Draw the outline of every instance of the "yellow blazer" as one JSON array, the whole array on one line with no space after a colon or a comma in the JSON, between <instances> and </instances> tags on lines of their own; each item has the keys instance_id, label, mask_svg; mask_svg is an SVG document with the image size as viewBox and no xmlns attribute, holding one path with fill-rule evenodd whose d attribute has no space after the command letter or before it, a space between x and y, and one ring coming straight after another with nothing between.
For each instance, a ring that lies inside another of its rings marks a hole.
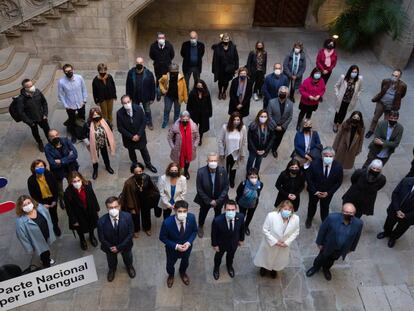
<instances>
[{"instance_id":1,"label":"yellow blazer","mask_svg":"<svg viewBox=\"0 0 414 311\"><path fill-rule=\"evenodd\" d=\"M180 104L185 103L187 103L188 97L188 93L186 84L183 73L179 73L178 78L178 100ZM168 73L164 75L159 79L159 84L160 90L163 95L166 95L169 87L169 73Z\"/></svg>"}]
</instances>

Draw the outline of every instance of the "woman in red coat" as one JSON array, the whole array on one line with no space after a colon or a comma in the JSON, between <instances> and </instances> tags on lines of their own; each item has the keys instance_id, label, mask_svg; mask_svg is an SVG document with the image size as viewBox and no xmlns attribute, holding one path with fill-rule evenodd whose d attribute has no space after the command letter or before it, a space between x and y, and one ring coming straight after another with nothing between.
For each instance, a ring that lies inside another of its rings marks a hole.
<instances>
[{"instance_id":1,"label":"woman in red coat","mask_svg":"<svg viewBox=\"0 0 414 311\"><path fill-rule=\"evenodd\" d=\"M322 78L322 72L318 68L314 68L308 78L306 78L300 86L299 89L301 96L299 107L300 111L299 115L296 129L299 130L303 119L306 114L306 119L310 119L312 115L312 112L317 110L319 104L322 100L322 98L326 90L325 83Z\"/></svg>"},{"instance_id":2,"label":"woman in red coat","mask_svg":"<svg viewBox=\"0 0 414 311\"><path fill-rule=\"evenodd\" d=\"M316 67L321 71L322 75L322 78L324 81L326 85L332 72L337 62L337 56L335 48L336 46L334 39L330 38L326 39L324 43L324 47L318 52L316 60Z\"/></svg>"}]
</instances>

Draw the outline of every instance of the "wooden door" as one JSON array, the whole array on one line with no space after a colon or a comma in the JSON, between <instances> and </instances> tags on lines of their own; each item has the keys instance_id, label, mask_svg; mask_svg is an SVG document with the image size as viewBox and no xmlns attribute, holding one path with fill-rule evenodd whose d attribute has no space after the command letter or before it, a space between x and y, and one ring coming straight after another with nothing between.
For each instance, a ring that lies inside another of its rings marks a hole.
<instances>
[{"instance_id":1,"label":"wooden door","mask_svg":"<svg viewBox=\"0 0 414 311\"><path fill-rule=\"evenodd\" d=\"M278 27L303 27L305 23L308 8L309 4L309 0L256 0L255 3L254 19L253 26Z\"/></svg>"}]
</instances>

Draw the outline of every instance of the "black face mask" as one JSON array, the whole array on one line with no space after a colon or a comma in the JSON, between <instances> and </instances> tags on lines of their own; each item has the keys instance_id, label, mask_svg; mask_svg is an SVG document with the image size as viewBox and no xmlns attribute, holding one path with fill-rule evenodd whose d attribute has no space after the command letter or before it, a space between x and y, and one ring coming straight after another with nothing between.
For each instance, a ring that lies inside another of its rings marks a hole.
<instances>
[{"instance_id":1,"label":"black face mask","mask_svg":"<svg viewBox=\"0 0 414 311\"><path fill-rule=\"evenodd\" d=\"M136 67L137 70L140 71L142 70L144 66L141 64L137 64Z\"/></svg>"},{"instance_id":2,"label":"black face mask","mask_svg":"<svg viewBox=\"0 0 414 311\"><path fill-rule=\"evenodd\" d=\"M334 49L334 46L330 44L326 47L329 51L330 50Z\"/></svg>"},{"instance_id":3,"label":"black face mask","mask_svg":"<svg viewBox=\"0 0 414 311\"><path fill-rule=\"evenodd\" d=\"M138 180L142 180L143 178L143 174L135 174L135 178Z\"/></svg>"},{"instance_id":4,"label":"black face mask","mask_svg":"<svg viewBox=\"0 0 414 311\"><path fill-rule=\"evenodd\" d=\"M60 142L60 138L58 137L56 137L52 139L51 142L54 146L57 146Z\"/></svg>"},{"instance_id":5,"label":"black face mask","mask_svg":"<svg viewBox=\"0 0 414 311\"><path fill-rule=\"evenodd\" d=\"M397 121L393 121L389 120L388 122L391 127L395 126L397 123Z\"/></svg>"},{"instance_id":6,"label":"black face mask","mask_svg":"<svg viewBox=\"0 0 414 311\"><path fill-rule=\"evenodd\" d=\"M288 94L281 93L283 94L279 94L279 98L283 100L286 99L287 95Z\"/></svg>"},{"instance_id":7,"label":"black face mask","mask_svg":"<svg viewBox=\"0 0 414 311\"><path fill-rule=\"evenodd\" d=\"M343 213L344 220L348 222L350 222L352 220L353 216L352 215L344 214Z\"/></svg>"},{"instance_id":8,"label":"black face mask","mask_svg":"<svg viewBox=\"0 0 414 311\"><path fill-rule=\"evenodd\" d=\"M303 127L303 131L306 132L310 132L312 128L313 127Z\"/></svg>"},{"instance_id":9,"label":"black face mask","mask_svg":"<svg viewBox=\"0 0 414 311\"><path fill-rule=\"evenodd\" d=\"M229 42L223 42L224 47L225 46L228 46L229 44Z\"/></svg>"},{"instance_id":10,"label":"black face mask","mask_svg":"<svg viewBox=\"0 0 414 311\"><path fill-rule=\"evenodd\" d=\"M102 118L101 116L97 117L95 117L91 119L95 122L99 122Z\"/></svg>"},{"instance_id":11,"label":"black face mask","mask_svg":"<svg viewBox=\"0 0 414 311\"><path fill-rule=\"evenodd\" d=\"M102 77L106 77L104 76L108 73L100 73L98 74Z\"/></svg>"},{"instance_id":12,"label":"black face mask","mask_svg":"<svg viewBox=\"0 0 414 311\"><path fill-rule=\"evenodd\" d=\"M179 177L179 172L169 172L169 176L173 178L175 178Z\"/></svg>"},{"instance_id":13,"label":"black face mask","mask_svg":"<svg viewBox=\"0 0 414 311\"><path fill-rule=\"evenodd\" d=\"M203 92L204 89L202 88L197 88L198 93L199 92Z\"/></svg>"},{"instance_id":14,"label":"black face mask","mask_svg":"<svg viewBox=\"0 0 414 311\"><path fill-rule=\"evenodd\" d=\"M187 120L182 120L180 121L183 125L187 125L189 121Z\"/></svg>"},{"instance_id":15,"label":"black face mask","mask_svg":"<svg viewBox=\"0 0 414 311\"><path fill-rule=\"evenodd\" d=\"M372 171L374 170L369 170L369 174L373 176L377 176L382 172Z\"/></svg>"},{"instance_id":16,"label":"black face mask","mask_svg":"<svg viewBox=\"0 0 414 311\"><path fill-rule=\"evenodd\" d=\"M173 77L178 77L178 72L170 72L170 76Z\"/></svg>"},{"instance_id":17,"label":"black face mask","mask_svg":"<svg viewBox=\"0 0 414 311\"><path fill-rule=\"evenodd\" d=\"M68 71L70 72L65 72L66 77L68 78L72 78L73 76L73 71Z\"/></svg>"},{"instance_id":18,"label":"black face mask","mask_svg":"<svg viewBox=\"0 0 414 311\"><path fill-rule=\"evenodd\" d=\"M299 169L289 169L289 172L293 175L295 175L299 173Z\"/></svg>"}]
</instances>

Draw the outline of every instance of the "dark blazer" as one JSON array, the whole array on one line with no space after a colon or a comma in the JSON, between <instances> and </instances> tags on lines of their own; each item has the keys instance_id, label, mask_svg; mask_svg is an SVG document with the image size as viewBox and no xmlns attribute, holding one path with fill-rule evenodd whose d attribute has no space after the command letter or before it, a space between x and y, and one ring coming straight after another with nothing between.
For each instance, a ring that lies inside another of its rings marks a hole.
<instances>
[{"instance_id":1,"label":"dark blazer","mask_svg":"<svg viewBox=\"0 0 414 311\"><path fill-rule=\"evenodd\" d=\"M260 142L258 126L254 120L249 126L248 129L248 136L247 134L248 142L248 150L251 152L256 154L257 150L263 150L265 151L265 155L268 154L272 146L275 139L274 129L271 122L268 123L268 133L266 139L267 140L263 143Z\"/></svg>"},{"instance_id":2,"label":"dark blazer","mask_svg":"<svg viewBox=\"0 0 414 311\"><path fill-rule=\"evenodd\" d=\"M198 228L194 214L188 213L186 221L184 236L180 238L179 230L175 219L175 215L171 215L163 221L159 237L160 241L164 243L167 251L174 252L178 254L181 253L175 250L177 244L183 244L188 242L192 245L187 251L187 252L191 251L193 244L197 234Z\"/></svg>"},{"instance_id":3,"label":"dark blazer","mask_svg":"<svg viewBox=\"0 0 414 311\"><path fill-rule=\"evenodd\" d=\"M327 178L324 175L324 167L322 158L312 161L309 167L306 171L307 189L309 193L313 195L316 191L328 192L328 196L332 196L338 189L341 186L343 178L343 169L341 164L337 161L333 159L330 172Z\"/></svg>"},{"instance_id":4,"label":"dark blazer","mask_svg":"<svg viewBox=\"0 0 414 311\"><path fill-rule=\"evenodd\" d=\"M407 86L403 81L399 80L396 84L396 91L393 104L392 110L399 110L401 105L401 100L406 94ZM377 102L381 100L381 99L385 94L392 83L391 79L383 79L381 85L381 89L379 93L375 96L372 98L372 102Z\"/></svg>"},{"instance_id":5,"label":"dark blazer","mask_svg":"<svg viewBox=\"0 0 414 311\"><path fill-rule=\"evenodd\" d=\"M291 100L287 98L286 97L285 104L284 102L285 108L282 116L281 114L280 103L278 96L277 98L271 99L268 104L267 111L272 122L274 127L279 126L280 126L286 131L292 119L293 113L293 104Z\"/></svg>"},{"instance_id":6,"label":"dark blazer","mask_svg":"<svg viewBox=\"0 0 414 311\"><path fill-rule=\"evenodd\" d=\"M146 102L154 101L155 97L155 81L153 73L148 69L144 67L142 85L142 99L143 103L148 103ZM137 95L137 90L136 83L137 75L136 68L134 67L128 71L126 83L126 94L132 99L133 103L138 104L137 99L138 93Z\"/></svg>"},{"instance_id":7,"label":"dark blazer","mask_svg":"<svg viewBox=\"0 0 414 311\"><path fill-rule=\"evenodd\" d=\"M208 94L200 99L199 100L197 92L194 88L189 94L189 97L187 103L187 110L190 114L191 118L195 123L199 125L199 132L202 133L208 132L210 128L209 124L209 120L212 116L212 103L210 94L207 89Z\"/></svg>"},{"instance_id":8,"label":"dark blazer","mask_svg":"<svg viewBox=\"0 0 414 311\"><path fill-rule=\"evenodd\" d=\"M149 54L150 58L153 60L154 71L157 78L162 76L160 75L167 73L169 69L169 66L174 58L175 54L174 49L172 45L169 41L165 41L164 48L160 48L157 41L156 41L151 44Z\"/></svg>"},{"instance_id":9,"label":"dark blazer","mask_svg":"<svg viewBox=\"0 0 414 311\"><path fill-rule=\"evenodd\" d=\"M300 199L300 194L303 190L305 186L305 178L304 174L300 171L295 177L291 177L288 170L285 170L280 173L275 185L278 191L278 194L275 203L275 207L279 204L284 200L289 200L288 197L289 194L294 194L297 198L292 202L293 204L296 211L299 207Z\"/></svg>"},{"instance_id":10,"label":"dark blazer","mask_svg":"<svg viewBox=\"0 0 414 311\"><path fill-rule=\"evenodd\" d=\"M198 169L196 183L197 193L194 202L200 205L209 206L212 200L215 200L217 204L217 207L221 207L225 202L228 198L229 184L228 175L224 167L218 166L216 170L215 181L215 187L213 195L212 187L211 174L207 165Z\"/></svg>"},{"instance_id":11,"label":"dark blazer","mask_svg":"<svg viewBox=\"0 0 414 311\"><path fill-rule=\"evenodd\" d=\"M42 121L44 116L48 117L48 105L46 100L43 94L40 90L36 89L32 96L29 96L24 89L21 89L20 95L17 100L17 109L20 116L23 122L31 126L34 122L38 122Z\"/></svg>"},{"instance_id":12,"label":"dark blazer","mask_svg":"<svg viewBox=\"0 0 414 311\"><path fill-rule=\"evenodd\" d=\"M316 245L322 245L323 247L322 252L328 256L334 252L337 248L337 237L339 234L338 230L340 226L343 221L343 217L342 213L330 213L320 227L316 241ZM341 255L344 260L346 256L349 252L355 251L357 245L362 231L363 223L359 218L353 217L349 225L350 229L347 233L346 241L341 250Z\"/></svg>"},{"instance_id":13,"label":"dark blazer","mask_svg":"<svg viewBox=\"0 0 414 311\"><path fill-rule=\"evenodd\" d=\"M410 224L414 224L414 204L405 204L407 199L408 199L412 189L414 185L414 177L404 177L399 183L392 193L391 202L387 210L388 214L394 214L395 216L396 211L401 211L406 215L405 217Z\"/></svg>"},{"instance_id":14,"label":"dark blazer","mask_svg":"<svg viewBox=\"0 0 414 311\"><path fill-rule=\"evenodd\" d=\"M371 142L368 148L372 153L377 154L384 148L388 148L389 152L389 157L399 145L403 134L404 128L400 123L397 123L394 128L389 141L386 140L387 136L388 122L387 120L381 120L378 124L375 130L374 135L374 139ZM382 147L373 143L375 138L380 138L384 143Z\"/></svg>"},{"instance_id":15,"label":"dark blazer","mask_svg":"<svg viewBox=\"0 0 414 311\"><path fill-rule=\"evenodd\" d=\"M250 103L250 102L252 95L252 88L253 84L250 78L246 77L246 83L247 83L244 97L242 103L241 101L242 107L241 109L237 109L236 106L240 104L239 99L237 95L239 84L239 77L235 77L232 81L231 83L229 96L230 96L229 106L228 113L230 115L234 112L236 111L240 113L241 117L245 117L249 115Z\"/></svg>"},{"instance_id":16,"label":"dark blazer","mask_svg":"<svg viewBox=\"0 0 414 311\"><path fill-rule=\"evenodd\" d=\"M47 204L47 203L42 197L40 188L36 178L36 174L32 174L28 179L27 181L27 185L29 192L30 196L37 202L43 204ZM58 194L58 189L56 180L51 172L47 170L45 170L44 176L53 197L53 201L57 202Z\"/></svg>"},{"instance_id":17,"label":"dark blazer","mask_svg":"<svg viewBox=\"0 0 414 311\"><path fill-rule=\"evenodd\" d=\"M86 194L86 209L79 198L77 191L71 184L66 189L64 193L64 197L65 207L68 217L69 221L69 229L72 230L80 229L83 233L87 233L96 228L98 219L99 218L98 213L100 211L100 207L95 194L92 187L91 183L86 184L88 185L84 185ZM79 223L79 227L72 226L76 223Z\"/></svg>"},{"instance_id":18,"label":"dark blazer","mask_svg":"<svg viewBox=\"0 0 414 311\"><path fill-rule=\"evenodd\" d=\"M312 131L310 143L309 152L307 153L305 149L305 141L304 134L301 130L301 132L296 132L294 140L295 153L303 158L304 158L306 154L308 154L313 157L316 153L320 154L321 148L321 143L318 132L316 131Z\"/></svg>"},{"instance_id":19,"label":"dark blazer","mask_svg":"<svg viewBox=\"0 0 414 311\"><path fill-rule=\"evenodd\" d=\"M180 53L183 59L182 67L182 71L185 73L189 71L191 66L190 60L190 56L191 42L189 41L185 41L187 42L183 42ZM202 71L202 59L204 55L205 51L205 47L204 43L197 41L197 49L198 53L197 66L200 74Z\"/></svg>"},{"instance_id":20,"label":"dark blazer","mask_svg":"<svg viewBox=\"0 0 414 311\"><path fill-rule=\"evenodd\" d=\"M414 177L414 158L411 163L411 167L410 170L406 176L407 177Z\"/></svg>"},{"instance_id":21,"label":"dark blazer","mask_svg":"<svg viewBox=\"0 0 414 311\"><path fill-rule=\"evenodd\" d=\"M215 217L212 224L211 233L211 245L214 247L218 246L220 251L236 251L239 242L244 241L245 235L244 215L240 213L236 213L234 221L234 226L233 231L230 231L227 224L227 220L225 214Z\"/></svg>"},{"instance_id":22,"label":"dark blazer","mask_svg":"<svg viewBox=\"0 0 414 311\"><path fill-rule=\"evenodd\" d=\"M145 116L143 109L139 106L135 104L132 104L133 114L132 119L128 114L125 108L120 108L117 112L117 124L118 130L121 134L124 147L129 148L140 149L145 147L147 143L145 129L146 125ZM131 139L135 135L139 135L140 137L139 141L135 142Z\"/></svg>"},{"instance_id":23,"label":"dark blazer","mask_svg":"<svg viewBox=\"0 0 414 311\"><path fill-rule=\"evenodd\" d=\"M108 213L101 217L98 221L97 228L98 226L98 234L99 240L101 244L101 250L107 253L113 253L110 251L110 247L115 246L121 252L125 252L130 251L133 245L133 241L134 227L131 215L126 212L120 211L119 215L118 228L118 233L114 229L110 217Z\"/></svg>"},{"instance_id":24,"label":"dark blazer","mask_svg":"<svg viewBox=\"0 0 414 311\"><path fill-rule=\"evenodd\" d=\"M60 137L61 144L63 149L63 158L59 151L51 143L45 144L45 155L49 163L51 171L54 175L57 180L62 180L67 172L76 171L80 168L77 161L78 154L76 149L72 143L68 138L64 137ZM57 164L54 162L58 159L61 160L61 164Z\"/></svg>"},{"instance_id":25,"label":"dark blazer","mask_svg":"<svg viewBox=\"0 0 414 311\"><path fill-rule=\"evenodd\" d=\"M212 46L213 52L212 68L212 72L214 75L214 83L218 80L223 80L230 81L233 77L236 71L239 67L239 57L236 45L231 41L229 43L228 51L224 52L223 44L221 42Z\"/></svg>"},{"instance_id":26,"label":"dark blazer","mask_svg":"<svg viewBox=\"0 0 414 311\"><path fill-rule=\"evenodd\" d=\"M248 70L249 76L252 77L256 74L257 70L257 56L256 51L250 51L249 55L247 60L246 67ZM267 53L268 52L264 51L263 58L263 74L267 73L266 72L267 62Z\"/></svg>"},{"instance_id":27,"label":"dark blazer","mask_svg":"<svg viewBox=\"0 0 414 311\"><path fill-rule=\"evenodd\" d=\"M92 83L93 96L95 104L99 104L105 100L111 99L115 99L117 98L116 89L115 83L112 76L109 73L106 81L106 85L97 75L94 79Z\"/></svg>"},{"instance_id":28,"label":"dark blazer","mask_svg":"<svg viewBox=\"0 0 414 311\"><path fill-rule=\"evenodd\" d=\"M262 89L262 90L264 97L265 102L268 103L268 101L278 96L278 91L281 86L287 86L289 85L289 81L287 76L283 73L278 77L277 77L275 73L270 73L272 74L267 75L264 82Z\"/></svg>"}]
</instances>

